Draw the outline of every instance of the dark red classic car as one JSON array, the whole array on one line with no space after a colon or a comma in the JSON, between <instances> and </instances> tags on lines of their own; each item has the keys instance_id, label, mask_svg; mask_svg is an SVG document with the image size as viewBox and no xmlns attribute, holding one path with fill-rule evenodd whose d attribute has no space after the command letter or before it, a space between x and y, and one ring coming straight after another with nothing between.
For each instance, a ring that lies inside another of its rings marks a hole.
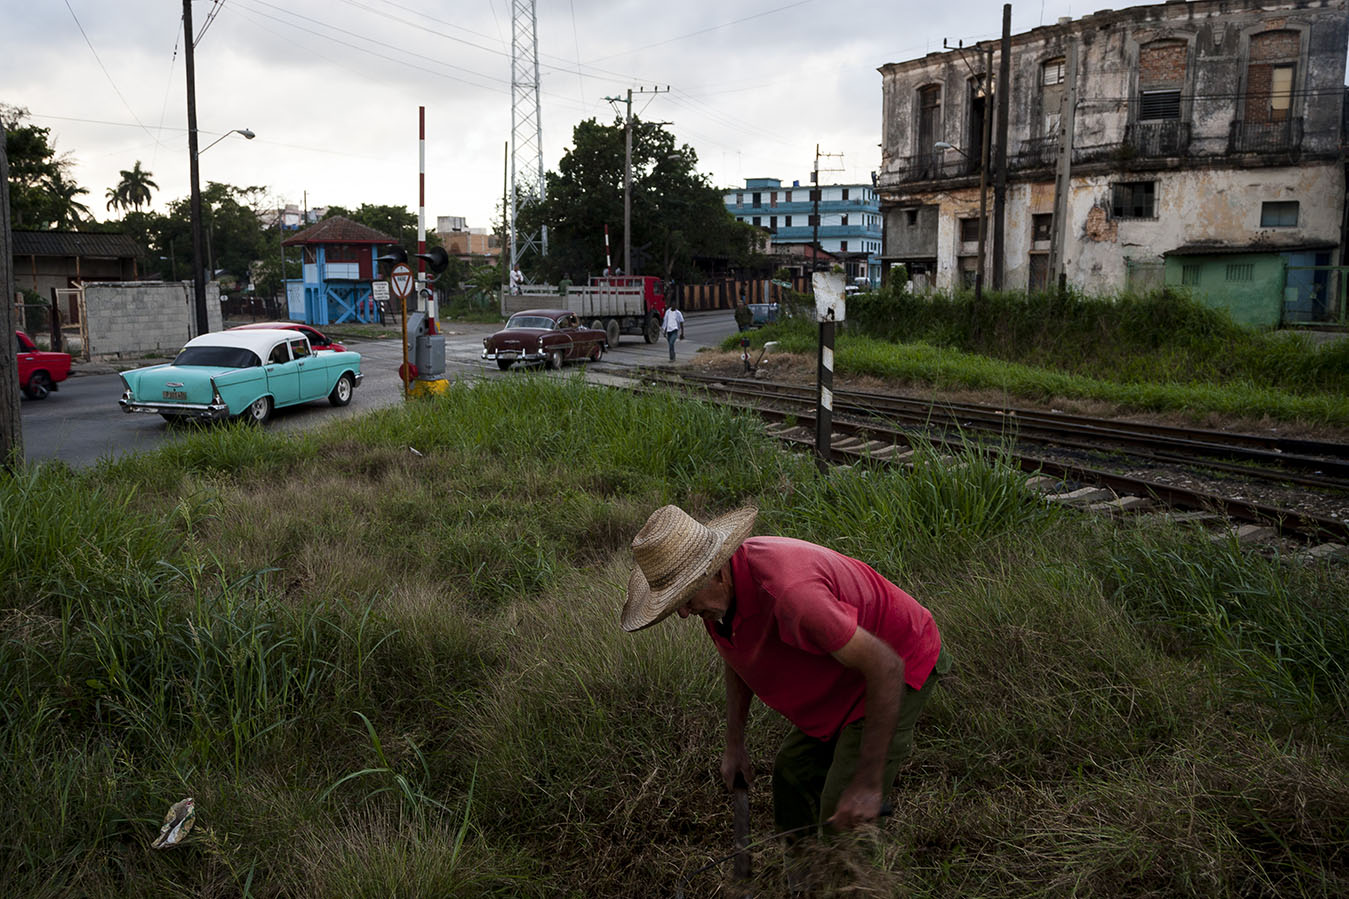
<instances>
[{"instance_id":1,"label":"dark red classic car","mask_svg":"<svg viewBox=\"0 0 1349 899\"><path fill-rule=\"evenodd\" d=\"M483 360L496 360L499 369L506 370L516 363L536 364L545 362L549 368L560 369L565 361L578 360L599 361L608 347L605 331L582 326L575 312L557 309L536 309L517 312L509 318L505 328L484 339Z\"/></svg>"},{"instance_id":2,"label":"dark red classic car","mask_svg":"<svg viewBox=\"0 0 1349 899\"><path fill-rule=\"evenodd\" d=\"M28 398L38 400L46 398L50 392L58 389L57 384L68 377L71 365L71 356L63 352L53 352L40 350L26 333L16 330L19 383L23 392Z\"/></svg>"},{"instance_id":3,"label":"dark red classic car","mask_svg":"<svg viewBox=\"0 0 1349 899\"><path fill-rule=\"evenodd\" d=\"M264 321L235 326L227 330L280 329L286 329L298 331L308 336L311 348L315 351L331 351L342 352L346 350L345 346L329 337L311 325L287 321L283 322L268 322Z\"/></svg>"}]
</instances>

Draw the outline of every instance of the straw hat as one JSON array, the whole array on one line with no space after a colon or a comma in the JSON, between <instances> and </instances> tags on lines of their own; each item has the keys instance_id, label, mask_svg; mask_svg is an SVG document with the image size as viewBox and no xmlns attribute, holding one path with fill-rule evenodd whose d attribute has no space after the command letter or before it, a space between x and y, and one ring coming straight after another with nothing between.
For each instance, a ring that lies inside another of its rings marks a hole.
<instances>
[{"instance_id":1,"label":"straw hat","mask_svg":"<svg viewBox=\"0 0 1349 899\"><path fill-rule=\"evenodd\" d=\"M621 624L625 631L635 631L657 623L675 611L702 586L707 577L721 568L751 532L758 509L750 505L701 524L675 505L668 505L655 510L632 542L635 565L629 578L626 603L622 611Z\"/></svg>"}]
</instances>

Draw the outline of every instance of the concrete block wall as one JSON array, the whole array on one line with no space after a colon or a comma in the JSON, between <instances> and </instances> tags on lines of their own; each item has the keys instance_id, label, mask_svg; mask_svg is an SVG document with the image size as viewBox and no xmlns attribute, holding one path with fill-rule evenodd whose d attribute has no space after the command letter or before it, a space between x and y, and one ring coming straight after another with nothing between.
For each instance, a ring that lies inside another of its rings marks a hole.
<instances>
[{"instance_id":1,"label":"concrete block wall","mask_svg":"<svg viewBox=\"0 0 1349 899\"><path fill-rule=\"evenodd\" d=\"M129 357L149 354L172 355L196 334L192 282L106 282L86 285L84 299L90 357L95 358ZM205 288L209 328L212 332L222 328L222 319L218 282L209 282Z\"/></svg>"}]
</instances>

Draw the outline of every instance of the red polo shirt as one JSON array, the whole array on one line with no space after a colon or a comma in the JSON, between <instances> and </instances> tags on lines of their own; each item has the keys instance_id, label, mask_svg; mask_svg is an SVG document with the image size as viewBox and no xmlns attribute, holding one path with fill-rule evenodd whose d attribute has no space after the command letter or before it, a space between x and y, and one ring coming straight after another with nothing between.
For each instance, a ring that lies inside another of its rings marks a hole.
<instances>
[{"instance_id":1,"label":"red polo shirt","mask_svg":"<svg viewBox=\"0 0 1349 899\"><path fill-rule=\"evenodd\" d=\"M844 646L860 626L890 645L905 662L905 683L919 690L933 669L940 650L940 635L930 612L866 564L826 548L796 539L770 536L748 538L730 559L736 599L729 640L717 633L713 622L705 625L720 654L765 704L780 712L806 734L823 740L832 737L845 725L865 716L865 679L860 673L845 667L830 655Z\"/></svg>"}]
</instances>

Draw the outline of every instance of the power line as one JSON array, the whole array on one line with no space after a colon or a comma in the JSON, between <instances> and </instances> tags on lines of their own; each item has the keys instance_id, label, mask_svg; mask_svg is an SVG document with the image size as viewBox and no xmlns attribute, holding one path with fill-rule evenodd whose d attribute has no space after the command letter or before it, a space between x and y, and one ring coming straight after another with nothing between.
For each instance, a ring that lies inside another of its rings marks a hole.
<instances>
[{"instance_id":1,"label":"power line","mask_svg":"<svg viewBox=\"0 0 1349 899\"><path fill-rule=\"evenodd\" d=\"M215 20L223 7L225 0L213 0L213 5L196 37L193 42L194 48L199 45L205 34L211 25Z\"/></svg>"},{"instance_id":2,"label":"power line","mask_svg":"<svg viewBox=\"0 0 1349 899\"><path fill-rule=\"evenodd\" d=\"M157 143L158 139L150 131L139 119L130 105L119 89L106 68L70 4L69 0L65 0L65 4L96 61L114 91L140 127Z\"/></svg>"}]
</instances>

